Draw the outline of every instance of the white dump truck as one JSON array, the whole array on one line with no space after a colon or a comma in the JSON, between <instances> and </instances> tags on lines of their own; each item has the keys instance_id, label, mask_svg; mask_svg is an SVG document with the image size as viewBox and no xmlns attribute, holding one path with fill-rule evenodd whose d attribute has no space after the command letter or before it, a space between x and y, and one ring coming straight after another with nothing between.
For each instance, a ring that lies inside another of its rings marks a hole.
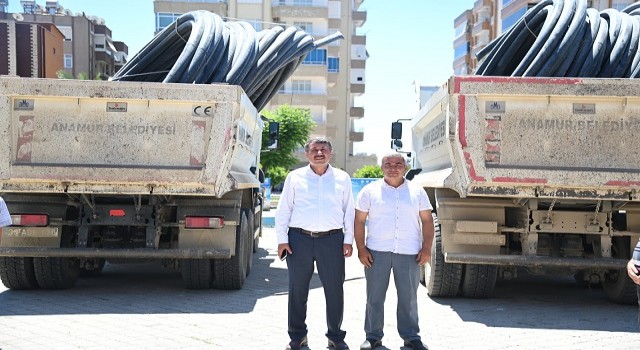
<instances>
[{"instance_id":1,"label":"white dump truck","mask_svg":"<svg viewBox=\"0 0 640 350\"><path fill-rule=\"evenodd\" d=\"M610 300L621 303L637 303L635 286L626 275L625 266L640 235L640 81L631 79L533 78L516 77L454 76L430 100L412 120L413 168L407 176L424 187L434 205L436 228L432 259L422 271L422 280L431 296L487 297L493 293L497 278L513 278L519 266L537 274L572 274L578 282L586 284L601 283ZM401 146L401 121L392 126L392 145Z\"/></svg>"},{"instance_id":2,"label":"white dump truck","mask_svg":"<svg viewBox=\"0 0 640 350\"><path fill-rule=\"evenodd\" d=\"M35 79L0 76L0 194L7 203L14 224L0 230L0 277L5 286L12 289L47 288L70 288L81 273L94 274L101 271L106 262L122 262L156 259L171 267L180 268L186 288L240 289L249 273L261 230L262 207L259 162L264 122L240 87L221 84L208 85Z\"/></svg>"}]
</instances>

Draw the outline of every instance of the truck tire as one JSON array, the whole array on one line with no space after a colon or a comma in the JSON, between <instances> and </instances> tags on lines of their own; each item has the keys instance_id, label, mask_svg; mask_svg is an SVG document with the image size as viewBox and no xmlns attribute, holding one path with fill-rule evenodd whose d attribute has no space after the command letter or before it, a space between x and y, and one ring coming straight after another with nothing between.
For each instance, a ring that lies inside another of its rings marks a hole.
<instances>
[{"instance_id":1,"label":"truck tire","mask_svg":"<svg viewBox=\"0 0 640 350\"><path fill-rule=\"evenodd\" d=\"M209 259L184 259L180 261L183 281L185 288L190 289L207 289L211 288L213 280L213 260Z\"/></svg>"},{"instance_id":2,"label":"truck tire","mask_svg":"<svg viewBox=\"0 0 640 350\"><path fill-rule=\"evenodd\" d=\"M467 264L464 267L461 289L463 297L476 298L484 298L491 297L493 294L497 278L497 266L491 265Z\"/></svg>"},{"instance_id":3,"label":"truck tire","mask_svg":"<svg viewBox=\"0 0 640 350\"><path fill-rule=\"evenodd\" d=\"M227 290L237 290L242 288L247 276L247 255L251 255L249 249L249 235L247 234L248 228L248 220L244 211L240 217L240 222L236 229L236 240L235 255L228 259L217 259L213 261L214 273L214 277L213 284L215 288Z\"/></svg>"},{"instance_id":4,"label":"truck tire","mask_svg":"<svg viewBox=\"0 0 640 350\"><path fill-rule=\"evenodd\" d=\"M442 251L441 228L434 213L434 221L435 235L430 262L421 267L421 281L427 288L429 297L455 297L458 293L460 287L462 271L462 265L446 263Z\"/></svg>"},{"instance_id":5,"label":"truck tire","mask_svg":"<svg viewBox=\"0 0 640 350\"><path fill-rule=\"evenodd\" d=\"M627 275L626 270L609 270L604 273L604 278L602 285L606 295L612 302L620 304L627 304L629 305L638 303L638 298L636 292L636 285ZM612 257L626 260L630 259L630 246L629 237L614 237L612 243Z\"/></svg>"},{"instance_id":6,"label":"truck tire","mask_svg":"<svg viewBox=\"0 0 640 350\"><path fill-rule=\"evenodd\" d=\"M23 257L2 257L0 260L0 279L6 288L16 290L21 290L38 288L38 284L35 276L33 258Z\"/></svg>"},{"instance_id":7,"label":"truck tire","mask_svg":"<svg viewBox=\"0 0 640 350\"><path fill-rule=\"evenodd\" d=\"M75 283L79 276L80 269L79 260L74 258L50 257L52 258L34 258L34 267L36 279L39 286L44 289L67 289L72 287Z\"/></svg>"},{"instance_id":8,"label":"truck tire","mask_svg":"<svg viewBox=\"0 0 640 350\"><path fill-rule=\"evenodd\" d=\"M84 266L82 261L81 264L79 277L94 277L100 275L102 272L106 263L106 259L97 258L99 259L90 259L84 260Z\"/></svg>"}]
</instances>

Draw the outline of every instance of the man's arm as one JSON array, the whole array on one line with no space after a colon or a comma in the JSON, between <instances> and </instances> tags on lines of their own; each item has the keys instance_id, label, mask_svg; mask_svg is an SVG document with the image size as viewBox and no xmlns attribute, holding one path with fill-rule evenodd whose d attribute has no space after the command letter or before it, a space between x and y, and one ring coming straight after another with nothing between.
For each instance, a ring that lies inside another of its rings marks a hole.
<instances>
[{"instance_id":1,"label":"man's arm","mask_svg":"<svg viewBox=\"0 0 640 350\"><path fill-rule=\"evenodd\" d=\"M282 256L282 253L285 249L289 255L293 253L288 243L288 229L293 209L293 200L294 194L293 189L291 186L291 172L286 178L276 211L275 216L275 226L278 245L278 256Z\"/></svg>"},{"instance_id":2,"label":"man's arm","mask_svg":"<svg viewBox=\"0 0 640 350\"><path fill-rule=\"evenodd\" d=\"M628 275L635 284L640 285L640 272L636 264L640 264L640 240L636 246L632 257L629 261L627 265L627 269Z\"/></svg>"},{"instance_id":3,"label":"man's arm","mask_svg":"<svg viewBox=\"0 0 640 350\"><path fill-rule=\"evenodd\" d=\"M432 215L431 210L421 210L419 214L422 225L422 245L421 249L418 254L416 260L419 264L421 266L425 265L431 258L432 247L434 236L434 224Z\"/></svg>"},{"instance_id":4,"label":"man's arm","mask_svg":"<svg viewBox=\"0 0 640 350\"><path fill-rule=\"evenodd\" d=\"M368 213L355 209L354 230L354 238L358 252L358 257L360 261L363 265L367 267L371 267L373 262L372 256L365 244L365 224Z\"/></svg>"}]
</instances>

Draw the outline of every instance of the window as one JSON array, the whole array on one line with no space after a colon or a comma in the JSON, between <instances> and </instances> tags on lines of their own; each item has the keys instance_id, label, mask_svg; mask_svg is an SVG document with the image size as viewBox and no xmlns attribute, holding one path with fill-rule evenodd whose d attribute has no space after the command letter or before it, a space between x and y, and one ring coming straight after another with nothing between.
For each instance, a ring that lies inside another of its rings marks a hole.
<instances>
[{"instance_id":1,"label":"window","mask_svg":"<svg viewBox=\"0 0 640 350\"><path fill-rule=\"evenodd\" d=\"M460 45L454 48L454 60L456 60L468 54L469 52L469 46L470 46L468 42L465 42Z\"/></svg>"},{"instance_id":2,"label":"window","mask_svg":"<svg viewBox=\"0 0 640 350\"><path fill-rule=\"evenodd\" d=\"M312 23L310 22L294 22L294 26L295 26L309 33L312 33L313 29Z\"/></svg>"},{"instance_id":3,"label":"window","mask_svg":"<svg viewBox=\"0 0 640 350\"><path fill-rule=\"evenodd\" d=\"M64 41L67 42L72 42L73 38L73 34L72 27L68 26L60 26L58 25L57 27L64 36L65 37Z\"/></svg>"},{"instance_id":4,"label":"window","mask_svg":"<svg viewBox=\"0 0 640 350\"><path fill-rule=\"evenodd\" d=\"M526 7L523 7L518 10L512 14L502 20L502 31L503 33L507 31L509 29L526 13L527 9Z\"/></svg>"},{"instance_id":5,"label":"window","mask_svg":"<svg viewBox=\"0 0 640 350\"><path fill-rule=\"evenodd\" d=\"M311 81L309 80L293 80L292 83L292 92L295 93L307 93L311 92Z\"/></svg>"},{"instance_id":6,"label":"window","mask_svg":"<svg viewBox=\"0 0 640 350\"><path fill-rule=\"evenodd\" d=\"M64 68L73 68L73 55L69 54L65 54L64 57Z\"/></svg>"},{"instance_id":7,"label":"window","mask_svg":"<svg viewBox=\"0 0 640 350\"><path fill-rule=\"evenodd\" d=\"M467 27L468 23L469 22L465 21L455 28L455 33L454 37L456 38L466 33L467 31Z\"/></svg>"},{"instance_id":8,"label":"window","mask_svg":"<svg viewBox=\"0 0 640 350\"><path fill-rule=\"evenodd\" d=\"M261 31L263 28L262 24L263 24L261 20L257 19L246 19L245 21L253 26L253 28L257 31Z\"/></svg>"},{"instance_id":9,"label":"window","mask_svg":"<svg viewBox=\"0 0 640 350\"><path fill-rule=\"evenodd\" d=\"M157 13L156 16L156 31L158 32L160 31L171 24L178 18L182 15L178 13Z\"/></svg>"},{"instance_id":10,"label":"window","mask_svg":"<svg viewBox=\"0 0 640 350\"><path fill-rule=\"evenodd\" d=\"M339 58L337 57L329 57L328 60L328 72L331 73L338 73L339 71Z\"/></svg>"},{"instance_id":11,"label":"window","mask_svg":"<svg viewBox=\"0 0 640 350\"><path fill-rule=\"evenodd\" d=\"M514 1L515 0L503 0L502 7L503 8L504 8Z\"/></svg>"},{"instance_id":12,"label":"window","mask_svg":"<svg viewBox=\"0 0 640 350\"><path fill-rule=\"evenodd\" d=\"M327 50L325 49L315 49L310 52L307 55L304 59L302 63L302 64L313 65L322 65L326 64Z\"/></svg>"}]
</instances>

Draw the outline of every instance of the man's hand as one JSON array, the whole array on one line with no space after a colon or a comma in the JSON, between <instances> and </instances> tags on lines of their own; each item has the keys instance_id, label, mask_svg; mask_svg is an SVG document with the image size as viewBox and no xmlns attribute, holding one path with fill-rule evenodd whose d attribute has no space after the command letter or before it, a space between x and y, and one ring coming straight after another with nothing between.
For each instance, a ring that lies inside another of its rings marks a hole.
<instances>
[{"instance_id":1,"label":"man's hand","mask_svg":"<svg viewBox=\"0 0 640 350\"><path fill-rule=\"evenodd\" d=\"M369 250L365 247L361 248L363 249L358 248L358 257L360 261L364 266L368 268L372 266L373 263L373 259L371 254Z\"/></svg>"},{"instance_id":2,"label":"man's hand","mask_svg":"<svg viewBox=\"0 0 640 350\"><path fill-rule=\"evenodd\" d=\"M349 257L352 255L353 249L352 245L350 244L343 244L343 253L344 257Z\"/></svg>"},{"instance_id":3,"label":"man's hand","mask_svg":"<svg viewBox=\"0 0 640 350\"><path fill-rule=\"evenodd\" d=\"M278 244L278 257L281 257L284 250L286 250L288 254L292 254L292 251L288 243L281 243L283 244Z\"/></svg>"},{"instance_id":4,"label":"man's hand","mask_svg":"<svg viewBox=\"0 0 640 350\"><path fill-rule=\"evenodd\" d=\"M427 249L426 247L421 249L417 255L417 256L416 260L420 266L424 266L426 263L430 261L431 257L431 249Z\"/></svg>"},{"instance_id":5,"label":"man's hand","mask_svg":"<svg viewBox=\"0 0 640 350\"><path fill-rule=\"evenodd\" d=\"M633 259L631 259L627 264L627 271L628 275L635 284L640 285L640 277L638 269L635 264L637 262Z\"/></svg>"}]
</instances>

